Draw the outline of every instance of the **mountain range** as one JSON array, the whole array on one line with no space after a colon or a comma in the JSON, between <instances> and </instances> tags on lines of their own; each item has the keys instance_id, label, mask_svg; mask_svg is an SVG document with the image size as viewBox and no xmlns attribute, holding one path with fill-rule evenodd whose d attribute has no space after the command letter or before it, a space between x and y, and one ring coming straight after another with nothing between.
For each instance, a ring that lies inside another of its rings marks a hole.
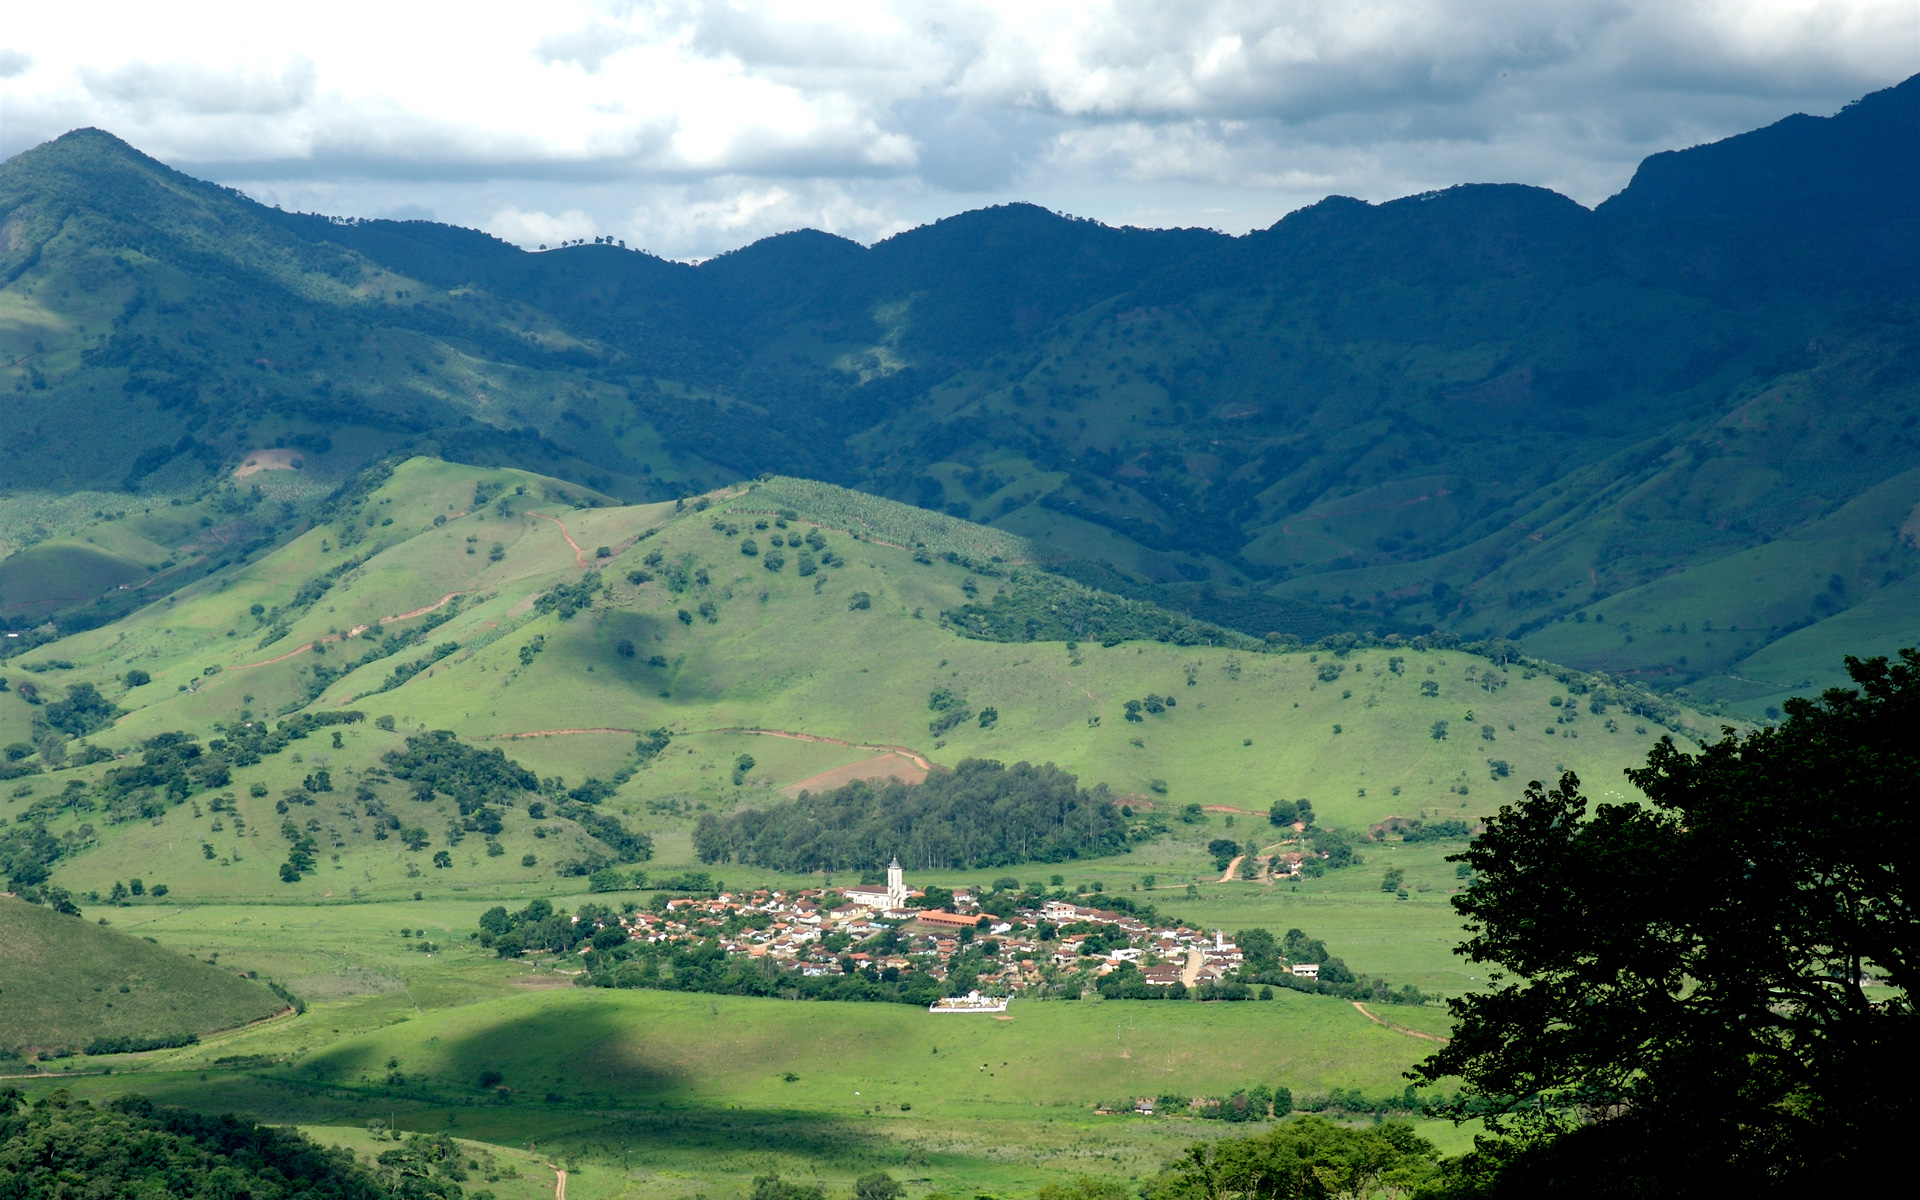
<instances>
[{"instance_id":1,"label":"mountain range","mask_svg":"<svg viewBox=\"0 0 1920 1200\"><path fill-rule=\"evenodd\" d=\"M103 131L82 129L0 163L0 622L68 631L110 621L156 594L283 541L367 464L413 454L542 472L609 501L667 500L768 473L829 481L997 527L1039 546L1054 572L1255 635L1437 630L1517 641L1531 654L1760 714L1784 696L1829 682L1843 653L1883 653L1920 635L1920 76L1821 118L1807 116L1643 162L1626 189L1592 210L1543 188L1473 184L1377 204L1334 196L1249 235L1110 227L1018 204L968 212L867 246L813 230L779 235L700 264L671 262L607 240L526 251L472 229L284 212L170 169ZM236 471L251 488L214 518L203 503Z\"/></svg>"}]
</instances>

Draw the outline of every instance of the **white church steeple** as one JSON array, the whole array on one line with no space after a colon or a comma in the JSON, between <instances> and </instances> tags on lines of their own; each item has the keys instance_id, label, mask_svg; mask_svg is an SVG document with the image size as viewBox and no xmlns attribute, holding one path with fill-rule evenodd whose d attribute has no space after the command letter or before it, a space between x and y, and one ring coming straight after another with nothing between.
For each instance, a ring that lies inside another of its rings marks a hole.
<instances>
[{"instance_id":1,"label":"white church steeple","mask_svg":"<svg viewBox=\"0 0 1920 1200\"><path fill-rule=\"evenodd\" d=\"M909 896L904 880L903 869L896 855L892 859L887 872L887 906L889 910L901 910L906 908Z\"/></svg>"}]
</instances>

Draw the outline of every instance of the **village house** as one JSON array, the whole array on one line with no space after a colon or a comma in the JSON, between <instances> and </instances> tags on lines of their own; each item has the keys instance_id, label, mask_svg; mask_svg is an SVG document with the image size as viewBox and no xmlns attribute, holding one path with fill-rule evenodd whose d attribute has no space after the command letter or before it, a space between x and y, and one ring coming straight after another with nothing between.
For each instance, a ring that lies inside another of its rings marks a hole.
<instances>
[{"instance_id":1,"label":"village house","mask_svg":"<svg viewBox=\"0 0 1920 1200\"><path fill-rule=\"evenodd\" d=\"M980 918L974 914L963 914L942 910L924 910L919 913L917 919L921 924L946 929L975 928Z\"/></svg>"},{"instance_id":2,"label":"village house","mask_svg":"<svg viewBox=\"0 0 1920 1200\"><path fill-rule=\"evenodd\" d=\"M727 954L771 962L814 978L855 972L892 982L915 973L945 982L958 956L967 955L969 971L996 994L1059 984L1135 967L1149 986L1167 988L1184 980L1207 985L1233 979L1244 966L1244 952L1221 932L1152 926L1131 913L1091 907L1079 901L1092 897L1056 897L1006 916L981 913L970 888L957 888L951 909L907 908L914 896L896 859L888 868L886 885L724 893L718 897L677 897L659 902L653 911L630 912L625 919L630 939L647 943L712 942ZM1318 965L1304 962L1290 967L1297 977L1317 979ZM1087 954L1089 934L1066 931L1101 925L1095 951ZM726 926L744 916L746 928L729 932ZM830 935L836 950L825 950L822 939Z\"/></svg>"}]
</instances>

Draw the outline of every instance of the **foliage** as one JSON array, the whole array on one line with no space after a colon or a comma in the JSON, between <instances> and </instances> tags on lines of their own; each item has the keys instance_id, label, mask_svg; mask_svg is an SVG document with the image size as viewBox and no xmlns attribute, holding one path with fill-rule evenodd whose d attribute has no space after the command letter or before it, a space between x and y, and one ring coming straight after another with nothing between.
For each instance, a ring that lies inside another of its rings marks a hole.
<instances>
[{"instance_id":1,"label":"foliage","mask_svg":"<svg viewBox=\"0 0 1920 1200\"><path fill-rule=\"evenodd\" d=\"M1888 1155L1901 1134L1904 1079L1881 1068L1920 1052L1920 1026L1911 1002L1919 934L1910 893L1920 832L1920 653L1907 649L1897 662L1846 660L1857 687L1789 703L1786 724L1742 737L1732 732L1694 756L1664 740L1631 777L1653 803L1590 805L1569 773L1551 790L1534 783L1518 805L1504 806L1463 855L1474 881L1454 902L1470 924L1464 954L1503 973L1499 985L1449 1002L1460 1022L1450 1044L1418 1068L1427 1080L1458 1074L1476 1095L1498 1102L1538 1095L1550 1108L1526 1107L1528 1136L1487 1154L1508 1159L1490 1190L1519 1195L1605 1168L1614 1194L1798 1190ZM1869 977L1892 989L1882 1000L1868 996ZM1569 1104L1597 1120L1554 1115Z\"/></svg>"},{"instance_id":2,"label":"foliage","mask_svg":"<svg viewBox=\"0 0 1920 1200\"><path fill-rule=\"evenodd\" d=\"M7 1196L27 1200L84 1195L280 1200L297 1196L317 1200L460 1200L462 1191L444 1169L430 1172L395 1163L373 1169L357 1164L349 1151L319 1147L296 1131L255 1124L234 1116L209 1117L181 1109L159 1107L140 1097L124 1097L101 1109L72 1099L64 1087L28 1108L17 1089L0 1090L0 1176Z\"/></svg>"},{"instance_id":3,"label":"foliage","mask_svg":"<svg viewBox=\"0 0 1920 1200\"><path fill-rule=\"evenodd\" d=\"M781 967L774 959L730 954L714 939L693 943L652 944L624 942L592 956L587 983L594 987L649 988L756 997L927 1005L949 993L951 987L923 972L912 972L890 979L872 967L838 970L811 975ZM842 968L852 968L854 960L844 959Z\"/></svg>"},{"instance_id":4,"label":"foliage","mask_svg":"<svg viewBox=\"0 0 1920 1200\"><path fill-rule=\"evenodd\" d=\"M365 720L364 712L347 708L294 714L271 726L266 722L246 722L226 728L223 737L209 743L209 750L222 756L235 767L251 766L286 749L293 742L305 739L317 730L337 725L355 724Z\"/></svg>"},{"instance_id":5,"label":"foliage","mask_svg":"<svg viewBox=\"0 0 1920 1200\"><path fill-rule=\"evenodd\" d=\"M663 727L644 732L636 741L635 754L642 763L651 761L666 749L671 740L671 732Z\"/></svg>"},{"instance_id":6,"label":"foliage","mask_svg":"<svg viewBox=\"0 0 1920 1200\"><path fill-rule=\"evenodd\" d=\"M82 737L111 725L123 712L98 692L92 683L82 683L68 685L65 698L46 704L41 711L42 718L49 727L70 738Z\"/></svg>"},{"instance_id":7,"label":"foliage","mask_svg":"<svg viewBox=\"0 0 1920 1200\"><path fill-rule=\"evenodd\" d=\"M1181 1160L1140 1188L1147 1200L1316 1200L1341 1196L1366 1197L1382 1187L1405 1193L1433 1176L1436 1156L1433 1147L1404 1124L1390 1122L1357 1130L1313 1116L1298 1116L1254 1137L1195 1143Z\"/></svg>"},{"instance_id":8,"label":"foliage","mask_svg":"<svg viewBox=\"0 0 1920 1200\"><path fill-rule=\"evenodd\" d=\"M611 850L617 862L626 863L646 862L653 855L653 839L647 834L629 829L617 818L574 801L560 803L556 809L557 815L575 821L588 834ZM591 873L592 864L587 864L586 869L577 873Z\"/></svg>"},{"instance_id":9,"label":"foliage","mask_svg":"<svg viewBox=\"0 0 1920 1200\"><path fill-rule=\"evenodd\" d=\"M386 752L381 759L396 778L413 783L417 791L446 794L458 801L463 816L488 803L510 804L522 793L539 790L539 779L497 748L481 751L462 743L452 731L438 730L407 737L404 749Z\"/></svg>"},{"instance_id":10,"label":"foliage","mask_svg":"<svg viewBox=\"0 0 1920 1200\"><path fill-rule=\"evenodd\" d=\"M94 1055L131 1053L180 1047L197 1044L200 1039L193 1032L153 1036L103 1036L95 1038L87 1044L84 1053Z\"/></svg>"},{"instance_id":11,"label":"foliage","mask_svg":"<svg viewBox=\"0 0 1920 1200\"><path fill-rule=\"evenodd\" d=\"M740 811L723 818L707 813L696 825L693 845L704 863L736 861L791 871L856 870L886 861L896 853L912 869L972 868L1097 856L1123 850L1127 839L1124 823L1104 783L1089 791L1078 787L1076 777L1050 764L1038 767L1022 762L1010 768L991 760L965 759L951 772L934 773L922 784L855 782L823 794L803 793L795 802L778 808Z\"/></svg>"},{"instance_id":12,"label":"foliage","mask_svg":"<svg viewBox=\"0 0 1920 1200\"><path fill-rule=\"evenodd\" d=\"M601 574L597 571L588 571L576 582L558 584L538 596L535 601L535 610L542 613L552 613L562 619L571 619L577 612L590 607L601 586Z\"/></svg>"},{"instance_id":13,"label":"foliage","mask_svg":"<svg viewBox=\"0 0 1920 1200\"><path fill-rule=\"evenodd\" d=\"M1127 640L1150 640L1186 646L1206 645L1258 649L1263 644L1248 636L1178 614L1153 604L1087 588L1079 583L1043 572L1019 569L1010 574L1005 590L996 593L988 604L968 603L941 616L963 635L982 640L1012 642L1088 640L1114 646Z\"/></svg>"}]
</instances>

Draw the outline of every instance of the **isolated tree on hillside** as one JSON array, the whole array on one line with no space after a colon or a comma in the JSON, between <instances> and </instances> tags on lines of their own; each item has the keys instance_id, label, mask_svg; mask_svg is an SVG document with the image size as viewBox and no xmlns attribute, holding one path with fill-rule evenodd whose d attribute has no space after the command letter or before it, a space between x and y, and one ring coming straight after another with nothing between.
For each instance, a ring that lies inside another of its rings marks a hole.
<instances>
[{"instance_id":1,"label":"isolated tree on hillside","mask_svg":"<svg viewBox=\"0 0 1920 1200\"><path fill-rule=\"evenodd\" d=\"M1652 803L1590 805L1571 772L1550 790L1535 782L1518 805L1504 806L1463 855L1474 882L1454 900L1471 933L1461 952L1500 971L1493 988L1449 1002L1460 1022L1449 1044L1416 1069L1429 1082L1456 1075L1489 1101L1540 1096L1524 1108L1528 1141L1484 1148L1468 1166L1494 1178L1485 1194L1678 1195L1773 1194L1837 1178L1876 1177L1869 1165L1903 1151L1911 1080L1891 1064L1920 1062L1920 1025L1911 1002L1920 929L1913 891L1920 865L1920 656L1908 648L1896 661L1846 659L1855 687L1786 702L1787 723L1684 753L1666 738L1630 777Z\"/></svg>"},{"instance_id":2,"label":"isolated tree on hillside","mask_svg":"<svg viewBox=\"0 0 1920 1200\"><path fill-rule=\"evenodd\" d=\"M905 1192L904 1186L884 1171L876 1171L860 1177L855 1180L853 1191L853 1200L900 1200Z\"/></svg>"}]
</instances>

